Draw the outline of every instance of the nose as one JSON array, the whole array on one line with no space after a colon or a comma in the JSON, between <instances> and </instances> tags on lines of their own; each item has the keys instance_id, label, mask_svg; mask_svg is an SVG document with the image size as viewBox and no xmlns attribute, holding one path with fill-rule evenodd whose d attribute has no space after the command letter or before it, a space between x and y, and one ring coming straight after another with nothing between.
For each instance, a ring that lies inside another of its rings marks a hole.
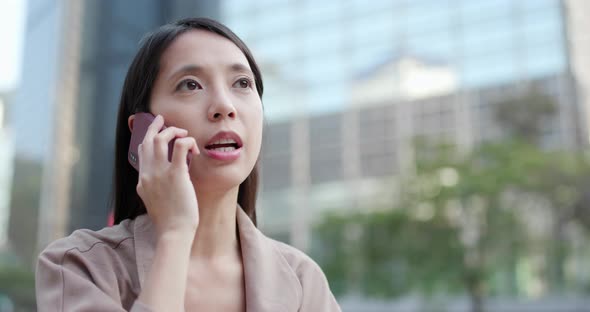
<instances>
[{"instance_id":1,"label":"nose","mask_svg":"<svg viewBox=\"0 0 590 312\"><path fill-rule=\"evenodd\" d=\"M218 121L222 120L226 118L235 119L236 115L236 111L233 104L227 95L223 92L217 92L212 99L211 105L209 106L208 117L210 121Z\"/></svg>"}]
</instances>

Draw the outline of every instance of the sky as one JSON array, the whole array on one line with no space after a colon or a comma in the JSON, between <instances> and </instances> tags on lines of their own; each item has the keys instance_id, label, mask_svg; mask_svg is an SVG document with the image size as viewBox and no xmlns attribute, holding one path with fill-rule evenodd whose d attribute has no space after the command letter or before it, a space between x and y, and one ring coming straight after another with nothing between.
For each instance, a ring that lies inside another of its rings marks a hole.
<instances>
[{"instance_id":1,"label":"sky","mask_svg":"<svg viewBox=\"0 0 590 312\"><path fill-rule=\"evenodd\" d=\"M0 0L0 92L10 91L17 87L20 79L20 72L21 68L24 44L25 18L26 0Z\"/></svg>"}]
</instances>

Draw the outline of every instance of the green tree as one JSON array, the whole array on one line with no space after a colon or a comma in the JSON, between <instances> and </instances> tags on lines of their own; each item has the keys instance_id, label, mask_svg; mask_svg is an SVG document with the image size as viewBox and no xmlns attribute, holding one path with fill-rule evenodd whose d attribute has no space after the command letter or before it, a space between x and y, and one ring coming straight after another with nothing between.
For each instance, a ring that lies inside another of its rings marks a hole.
<instances>
[{"instance_id":1,"label":"green tree","mask_svg":"<svg viewBox=\"0 0 590 312\"><path fill-rule=\"evenodd\" d=\"M20 158L16 158L10 207L9 225L8 230L9 239L12 249L18 256L22 262L32 266L36 256L36 247L38 220L38 215L40 200L42 172L42 165L37 161Z\"/></svg>"},{"instance_id":2,"label":"green tree","mask_svg":"<svg viewBox=\"0 0 590 312\"><path fill-rule=\"evenodd\" d=\"M586 160L566 152L541 150L536 146L517 141L482 144L466 156L461 156L451 145L419 143L416 149L417 163L416 174L402 183L402 197L399 203L367 210L372 212L349 215L330 215L316 227L315 234L319 242L316 254L337 294L358 293L373 297L389 298L413 292L425 294L469 294L472 302L472 311L483 311L483 301L486 295L516 295L526 290L516 278L519 263L531 257L531 251L541 245L550 264L545 280L557 290L564 286L563 270L565 261L571 252L564 236L549 235L535 244L529 233L530 221L521 206L532 199L547 203L557 227L576 222L582 201L590 166Z\"/></svg>"},{"instance_id":3,"label":"green tree","mask_svg":"<svg viewBox=\"0 0 590 312\"><path fill-rule=\"evenodd\" d=\"M485 296L494 294L515 295L525 290L517 278L518 265L532 256L540 245L550 263L546 278L555 290L565 286L564 263L571 253L564 230L566 225L576 222L589 228L588 208L590 203L589 180L590 167L585 156L577 151L543 150L540 146L543 123L548 122L556 110L554 100L533 89L530 93L495 103L497 123L509 135L499 141L482 143L465 156L452 145L417 139L415 148L416 174L401 182L401 200L386 207L374 207L366 213L350 215L330 215L315 228L318 243L316 253L337 293L360 293L374 297L392 297L413 292L425 294L466 293L470 295L473 312L483 311ZM523 207L531 203L545 203L553 220L551 232L540 240L530 234L530 221Z\"/></svg>"},{"instance_id":4,"label":"green tree","mask_svg":"<svg viewBox=\"0 0 590 312\"><path fill-rule=\"evenodd\" d=\"M554 99L537 89L533 88L522 94L514 97L510 97L504 100L495 103L495 119L507 132L510 137L533 143L538 143L543 125L555 117L557 110L557 106Z\"/></svg>"}]
</instances>

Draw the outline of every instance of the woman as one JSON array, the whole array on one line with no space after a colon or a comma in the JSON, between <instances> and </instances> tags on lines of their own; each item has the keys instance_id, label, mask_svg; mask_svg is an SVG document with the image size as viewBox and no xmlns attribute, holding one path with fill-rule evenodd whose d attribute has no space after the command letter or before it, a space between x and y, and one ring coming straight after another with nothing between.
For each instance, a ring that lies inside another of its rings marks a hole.
<instances>
[{"instance_id":1,"label":"woman","mask_svg":"<svg viewBox=\"0 0 590 312\"><path fill-rule=\"evenodd\" d=\"M298 250L264 236L256 227L257 161L260 153L263 118L261 101L263 86L259 69L246 45L226 27L210 19L192 18L164 26L147 36L129 69L122 92L116 136L114 187L115 226L98 231L81 230L51 244L39 257L35 281L39 311L340 311L330 290L324 274L315 262ZM141 111L157 116L150 125L138 150L140 163L139 173L128 163L127 154L135 119ZM168 158L169 142L174 140L172 158Z\"/></svg>"}]
</instances>

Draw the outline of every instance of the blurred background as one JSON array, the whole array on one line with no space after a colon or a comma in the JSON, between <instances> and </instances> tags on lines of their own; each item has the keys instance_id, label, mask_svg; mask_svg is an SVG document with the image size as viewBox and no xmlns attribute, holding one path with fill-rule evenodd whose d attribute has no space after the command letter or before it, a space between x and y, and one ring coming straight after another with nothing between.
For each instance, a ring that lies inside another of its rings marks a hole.
<instances>
[{"instance_id":1,"label":"blurred background","mask_svg":"<svg viewBox=\"0 0 590 312\"><path fill-rule=\"evenodd\" d=\"M0 311L35 311L33 270L38 252L50 242L80 228L100 229L106 225L109 208L116 113L124 77L142 36L160 25L182 17L205 16L220 20L233 30L251 47L265 78L264 106L266 122L262 156L262 190L259 197L259 224L264 233L308 252L321 265L344 311L590 311L590 129L590 2L583 0L278 0L272 1L124 0L1 0L0 13Z\"/></svg>"}]
</instances>

